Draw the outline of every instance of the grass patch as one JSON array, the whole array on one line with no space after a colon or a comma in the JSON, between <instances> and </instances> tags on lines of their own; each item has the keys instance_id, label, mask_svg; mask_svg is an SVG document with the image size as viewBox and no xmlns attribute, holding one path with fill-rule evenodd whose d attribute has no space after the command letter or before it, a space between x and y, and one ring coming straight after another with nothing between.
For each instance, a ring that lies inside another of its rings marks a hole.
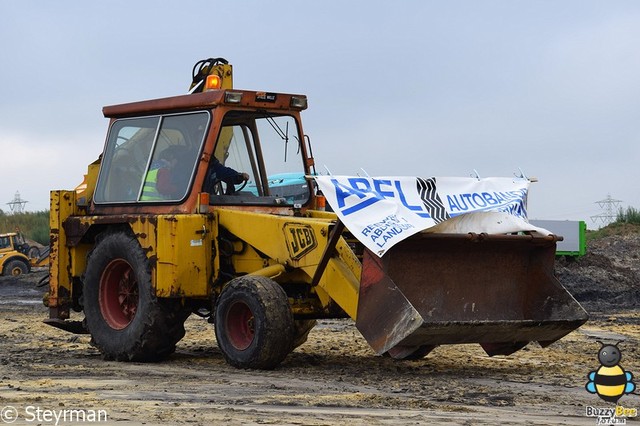
<instances>
[{"instance_id":1,"label":"grass patch","mask_svg":"<svg viewBox=\"0 0 640 426\"><path fill-rule=\"evenodd\" d=\"M587 231L586 236L587 241L595 240L611 236L621 235L640 234L640 223L632 223L620 222L616 221L600 229L591 231Z\"/></svg>"},{"instance_id":2,"label":"grass patch","mask_svg":"<svg viewBox=\"0 0 640 426\"><path fill-rule=\"evenodd\" d=\"M49 245L49 211L29 212L14 214L6 214L0 210L0 233L6 233L15 232L19 230L25 237L44 245Z\"/></svg>"}]
</instances>

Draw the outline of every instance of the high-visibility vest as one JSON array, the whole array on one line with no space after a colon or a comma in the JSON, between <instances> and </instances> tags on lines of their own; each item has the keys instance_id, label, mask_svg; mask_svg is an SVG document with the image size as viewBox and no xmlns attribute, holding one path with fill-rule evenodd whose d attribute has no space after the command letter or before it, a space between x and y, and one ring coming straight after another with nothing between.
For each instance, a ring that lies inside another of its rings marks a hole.
<instances>
[{"instance_id":1,"label":"high-visibility vest","mask_svg":"<svg viewBox=\"0 0 640 426\"><path fill-rule=\"evenodd\" d=\"M157 187L157 177L159 169L150 170L147 174L140 199L142 201L151 201L164 200L164 197L158 192Z\"/></svg>"}]
</instances>

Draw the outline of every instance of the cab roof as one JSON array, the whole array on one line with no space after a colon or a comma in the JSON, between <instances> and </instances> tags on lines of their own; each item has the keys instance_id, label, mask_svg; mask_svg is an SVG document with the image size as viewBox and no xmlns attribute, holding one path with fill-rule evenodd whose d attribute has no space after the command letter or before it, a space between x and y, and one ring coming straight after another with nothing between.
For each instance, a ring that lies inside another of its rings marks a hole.
<instances>
[{"instance_id":1,"label":"cab roof","mask_svg":"<svg viewBox=\"0 0 640 426\"><path fill-rule=\"evenodd\" d=\"M307 108L307 99L305 95L300 95L243 90L220 89L204 92L115 105L103 107L103 115L108 118L116 118L146 115L150 115L156 113L177 112L194 110L209 109L222 105L237 106L259 109L291 111L299 111Z\"/></svg>"}]
</instances>

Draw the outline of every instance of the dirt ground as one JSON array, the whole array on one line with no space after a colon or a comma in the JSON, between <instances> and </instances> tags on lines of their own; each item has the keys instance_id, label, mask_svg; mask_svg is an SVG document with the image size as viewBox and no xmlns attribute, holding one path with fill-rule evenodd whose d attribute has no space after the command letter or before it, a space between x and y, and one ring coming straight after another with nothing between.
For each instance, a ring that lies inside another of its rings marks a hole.
<instances>
[{"instance_id":1,"label":"dirt ground","mask_svg":"<svg viewBox=\"0 0 640 426\"><path fill-rule=\"evenodd\" d=\"M32 285L46 272L31 273L27 279L0 278L0 425L18 416L14 424L84 424L90 421L73 423L73 410L83 410L86 416L103 409L108 419L101 424L150 425L274 424L281 425L406 425L431 424L478 425L512 424L517 425L594 425L598 419L586 416L586 407L613 407L585 390L588 373L599 368L597 340L621 343L623 369L635 374L636 384L640 384L640 314L636 311L639 284L637 259L640 238L627 247L618 242L592 247L589 255L578 261L558 263L557 274L593 316L590 322L545 350L534 343L510 357L487 357L478 344L440 347L419 361L397 361L374 354L350 320L320 320L306 343L297 349L274 371L246 371L227 366L217 346L211 324L193 315L186 322L187 333L170 359L156 364L105 362L89 343L90 337L69 334L41 323L48 313L40 301L44 291ZM631 408L640 408L638 390L634 395L624 395L618 404ZM615 262L601 253L612 253L612 244L618 252ZM640 418L630 418L625 420L635 424Z\"/></svg>"}]
</instances>

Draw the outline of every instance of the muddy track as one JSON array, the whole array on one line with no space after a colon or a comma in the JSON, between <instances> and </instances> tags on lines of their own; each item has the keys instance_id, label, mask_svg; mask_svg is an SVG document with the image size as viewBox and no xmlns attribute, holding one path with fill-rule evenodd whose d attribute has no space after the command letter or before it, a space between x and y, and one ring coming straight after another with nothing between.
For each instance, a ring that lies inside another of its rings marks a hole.
<instances>
[{"instance_id":1,"label":"muddy track","mask_svg":"<svg viewBox=\"0 0 640 426\"><path fill-rule=\"evenodd\" d=\"M478 345L458 345L438 348L423 360L402 362L378 356L371 350L349 320L321 321L311 332L307 342L295 350L275 371L239 370L227 365L217 346L211 324L192 315L186 322L186 337L178 343L176 353L162 363L148 364L104 361L86 336L73 335L42 324L47 312L41 304L42 290L33 287L40 271L23 280L0 278L0 406L14 406L18 411L20 424L29 424L35 406L45 410L105 410L110 423L121 425L192 425L221 423L318 425L333 424L506 424L595 424L595 419L585 417L585 406L607 406L604 402L585 391L586 375L599 366L596 356L599 345L597 339L624 339L622 366L640 376L640 314L620 312L593 321L545 350L534 343L511 357L487 357ZM621 401L625 406L640 407L638 395L625 395Z\"/></svg>"}]
</instances>

